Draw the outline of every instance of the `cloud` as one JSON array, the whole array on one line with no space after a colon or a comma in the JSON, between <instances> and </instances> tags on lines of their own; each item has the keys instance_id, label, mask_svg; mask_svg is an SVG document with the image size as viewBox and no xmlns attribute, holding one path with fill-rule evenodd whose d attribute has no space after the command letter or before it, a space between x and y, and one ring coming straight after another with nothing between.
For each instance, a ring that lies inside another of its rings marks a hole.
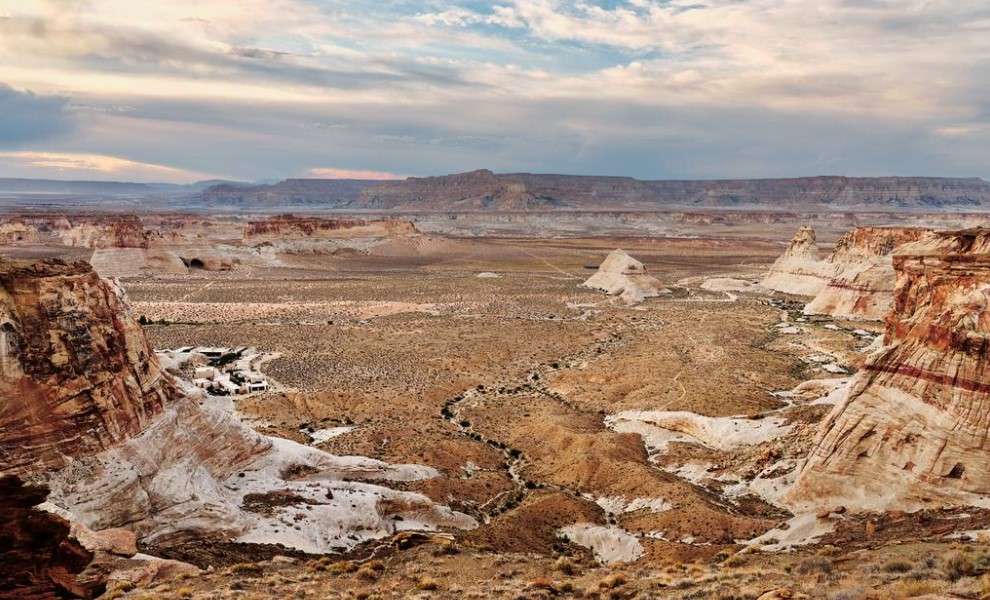
<instances>
[{"instance_id":1,"label":"cloud","mask_svg":"<svg viewBox=\"0 0 990 600\"><path fill-rule=\"evenodd\" d=\"M0 83L0 148L18 146L25 143L48 138L69 131L73 125L66 112L67 101L64 97L50 96L40 96L29 92L19 91Z\"/></svg>"},{"instance_id":2,"label":"cloud","mask_svg":"<svg viewBox=\"0 0 990 600\"><path fill-rule=\"evenodd\" d=\"M108 156L190 172L207 171L244 179L280 177L333 165L328 172L436 174L481 166L507 171L562 171L657 177L897 173L989 175L990 132L990 8L984 0L512 0L400 0L392 3L369 0L181 0L153 3L113 0L27 2L0 0L0 80L37 94L0 90L0 142L22 150Z\"/></svg>"},{"instance_id":3,"label":"cloud","mask_svg":"<svg viewBox=\"0 0 990 600\"><path fill-rule=\"evenodd\" d=\"M32 151L0 151L0 171L10 176L30 176L41 177L54 176L78 179L119 179L133 181L145 181L192 182L217 177L204 173L185 170L162 165L135 161L113 156L94 154Z\"/></svg>"}]
</instances>

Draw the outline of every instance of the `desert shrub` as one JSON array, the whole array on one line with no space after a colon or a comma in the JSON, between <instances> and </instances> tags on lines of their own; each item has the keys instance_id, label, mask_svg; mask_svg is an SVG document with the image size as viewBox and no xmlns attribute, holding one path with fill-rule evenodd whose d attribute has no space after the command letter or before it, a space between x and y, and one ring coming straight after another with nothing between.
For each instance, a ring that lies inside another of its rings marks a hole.
<instances>
[{"instance_id":1,"label":"desert shrub","mask_svg":"<svg viewBox=\"0 0 990 600\"><path fill-rule=\"evenodd\" d=\"M887 562L881 566L881 570L888 573L906 573L912 571L914 566L911 562L903 559L895 559Z\"/></svg>"},{"instance_id":2,"label":"desert shrub","mask_svg":"<svg viewBox=\"0 0 990 600\"><path fill-rule=\"evenodd\" d=\"M609 575L599 581L598 585L599 589L613 589L624 585L628 580L624 573L619 572Z\"/></svg>"},{"instance_id":3,"label":"desert shrub","mask_svg":"<svg viewBox=\"0 0 990 600\"><path fill-rule=\"evenodd\" d=\"M904 580L898 582L886 590L888 595L891 600L907 598L912 598L929 594L936 594L945 590L945 583L934 580Z\"/></svg>"},{"instance_id":4,"label":"desert shrub","mask_svg":"<svg viewBox=\"0 0 990 600\"><path fill-rule=\"evenodd\" d=\"M957 552L948 556L943 562L943 570L945 577L951 581L956 581L964 577L969 577L977 575L979 571L979 566L975 558L968 554Z\"/></svg>"},{"instance_id":5,"label":"desert shrub","mask_svg":"<svg viewBox=\"0 0 990 600\"><path fill-rule=\"evenodd\" d=\"M253 563L239 563L231 566L231 573L235 575L250 577L262 575L263 571L260 565Z\"/></svg>"},{"instance_id":6,"label":"desert shrub","mask_svg":"<svg viewBox=\"0 0 990 600\"><path fill-rule=\"evenodd\" d=\"M561 556L555 563L555 569L560 572L566 575L574 575L577 571L576 565L567 557Z\"/></svg>"},{"instance_id":7,"label":"desert shrub","mask_svg":"<svg viewBox=\"0 0 990 600\"><path fill-rule=\"evenodd\" d=\"M421 577L417 583L417 589L428 591L433 591L439 589L439 582L431 577L425 576Z\"/></svg>"},{"instance_id":8,"label":"desert shrub","mask_svg":"<svg viewBox=\"0 0 990 600\"><path fill-rule=\"evenodd\" d=\"M833 573L833 566L832 561L824 557L814 556L801 561L797 566L798 573L804 575L809 575L817 573L821 573L827 575Z\"/></svg>"}]
</instances>

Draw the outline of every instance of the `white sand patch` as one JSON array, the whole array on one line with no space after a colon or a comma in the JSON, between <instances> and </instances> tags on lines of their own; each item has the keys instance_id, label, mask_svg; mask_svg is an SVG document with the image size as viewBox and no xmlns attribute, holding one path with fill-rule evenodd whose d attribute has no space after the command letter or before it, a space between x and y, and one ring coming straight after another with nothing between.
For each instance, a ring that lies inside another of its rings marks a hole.
<instances>
[{"instance_id":1,"label":"white sand patch","mask_svg":"<svg viewBox=\"0 0 990 600\"><path fill-rule=\"evenodd\" d=\"M704 290L716 292L746 292L761 293L769 291L757 284L744 280L733 278L708 278L699 286Z\"/></svg>"},{"instance_id":2,"label":"white sand patch","mask_svg":"<svg viewBox=\"0 0 990 600\"><path fill-rule=\"evenodd\" d=\"M340 426L338 427L326 428L308 432L304 430L299 430L303 433L309 436L312 444L319 444L340 436L355 430L357 428L353 426Z\"/></svg>"},{"instance_id":3,"label":"white sand patch","mask_svg":"<svg viewBox=\"0 0 990 600\"><path fill-rule=\"evenodd\" d=\"M626 411L606 417L605 424L617 432L630 432L643 434L645 444L651 453L663 451L671 441L692 441L714 449L728 451L742 446L759 444L789 433L792 428L779 417L767 417L760 419L752 419L741 417L708 417L685 411Z\"/></svg>"},{"instance_id":4,"label":"white sand patch","mask_svg":"<svg viewBox=\"0 0 990 600\"><path fill-rule=\"evenodd\" d=\"M477 278L488 279L497 279L502 277L500 274L492 272L481 272L476 275Z\"/></svg>"},{"instance_id":5,"label":"white sand patch","mask_svg":"<svg viewBox=\"0 0 990 600\"><path fill-rule=\"evenodd\" d=\"M786 529L775 528L745 543L747 545L765 551L777 552L792 549L797 546L805 545L817 542L821 537L834 530L834 523L826 519L818 519L814 512L800 514L788 520Z\"/></svg>"},{"instance_id":6,"label":"white sand patch","mask_svg":"<svg viewBox=\"0 0 990 600\"><path fill-rule=\"evenodd\" d=\"M577 523L558 530L558 535L574 543L591 550L598 561L603 564L609 565L614 563L635 561L643 555L643 550L637 538L621 528L613 526L604 526L587 523Z\"/></svg>"},{"instance_id":7,"label":"white sand patch","mask_svg":"<svg viewBox=\"0 0 990 600\"><path fill-rule=\"evenodd\" d=\"M652 513L661 513L675 508L671 502L663 498L635 498L631 500L621 496L614 496L612 497L601 497L593 500L604 510L611 515L619 515L644 510L648 510Z\"/></svg>"}]
</instances>

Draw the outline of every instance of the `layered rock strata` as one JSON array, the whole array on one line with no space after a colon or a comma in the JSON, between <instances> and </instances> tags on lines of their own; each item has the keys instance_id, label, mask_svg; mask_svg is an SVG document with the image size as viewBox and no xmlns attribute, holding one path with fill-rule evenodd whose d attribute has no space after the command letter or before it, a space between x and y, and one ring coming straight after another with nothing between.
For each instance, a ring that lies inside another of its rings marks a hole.
<instances>
[{"instance_id":1,"label":"layered rock strata","mask_svg":"<svg viewBox=\"0 0 990 600\"><path fill-rule=\"evenodd\" d=\"M846 389L842 400L823 423L814 446L788 498L796 508L838 504L867 510L900 509L953 505L990 505L990 443L987 432L990 427L990 303L990 228L933 234L894 250L893 263L897 276L893 308L888 317L884 348L872 356Z\"/></svg>"},{"instance_id":2,"label":"layered rock strata","mask_svg":"<svg viewBox=\"0 0 990 600\"><path fill-rule=\"evenodd\" d=\"M173 381L160 369L154 353L124 301L119 287L102 279L85 263L70 264L54 260L31 264L0 263L0 473L19 473L59 468L75 457L90 455L113 446L139 433L161 412L167 399L176 392Z\"/></svg>"},{"instance_id":3,"label":"layered rock strata","mask_svg":"<svg viewBox=\"0 0 990 600\"><path fill-rule=\"evenodd\" d=\"M931 230L919 228L895 228L859 227L843 236L837 243L833 252L825 261L825 270L834 274L826 285L805 308L805 314L821 314L844 318L881 320L892 307L895 279L892 255L895 249L904 244L916 241L931 234Z\"/></svg>"}]
</instances>

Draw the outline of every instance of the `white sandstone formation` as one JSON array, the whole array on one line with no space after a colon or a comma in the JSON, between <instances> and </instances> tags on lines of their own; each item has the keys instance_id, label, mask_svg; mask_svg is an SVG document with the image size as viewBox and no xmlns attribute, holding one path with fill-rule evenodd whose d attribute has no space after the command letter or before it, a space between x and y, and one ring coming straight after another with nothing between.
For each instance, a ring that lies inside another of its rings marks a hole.
<instances>
[{"instance_id":1,"label":"white sandstone formation","mask_svg":"<svg viewBox=\"0 0 990 600\"><path fill-rule=\"evenodd\" d=\"M626 305L633 305L642 302L645 298L656 297L660 295L663 289L659 280L649 274L644 264L633 258L620 249L610 253L594 275L583 283L584 287L600 290L612 296L618 296Z\"/></svg>"},{"instance_id":2,"label":"white sandstone formation","mask_svg":"<svg viewBox=\"0 0 990 600\"><path fill-rule=\"evenodd\" d=\"M829 268L820 258L814 229L806 226L800 228L792 239L788 248L775 262L761 284L765 288L789 294L804 296L815 296L825 287L830 278Z\"/></svg>"}]
</instances>

